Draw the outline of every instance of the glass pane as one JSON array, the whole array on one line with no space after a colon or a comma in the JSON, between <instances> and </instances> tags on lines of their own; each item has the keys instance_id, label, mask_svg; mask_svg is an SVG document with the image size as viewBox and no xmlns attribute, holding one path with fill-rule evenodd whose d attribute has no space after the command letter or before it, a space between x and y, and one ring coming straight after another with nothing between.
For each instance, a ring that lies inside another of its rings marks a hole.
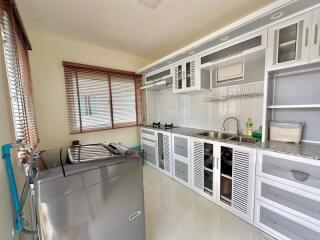
<instances>
[{"instance_id":1,"label":"glass pane","mask_svg":"<svg viewBox=\"0 0 320 240\"><path fill-rule=\"evenodd\" d=\"M208 143L204 143L204 164L205 168L207 168L212 170L213 168L213 145Z\"/></svg>"},{"instance_id":2,"label":"glass pane","mask_svg":"<svg viewBox=\"0 0 320 240\"><path fill-rule=\"evenodd\" d=\"M98 75L92 74L84 74L78 73L79 94L80 106L82 129L85 130L106 128L110 128L112 126L111 119L110 105L109 90L109 85L106 77ZM78 102L74 100L75 108L77 108ZM77 88L76 84L73 85L75 93ZM80 118L77 115L76 118Z\"/></svg>"},{"instance_id":3,"label":"glass pane","mask_svg":"<svg viewBox=\"0 0 320 240\"><path fill-rule=\"evenodd\" d=\"M111 76L112 99L113 109L113 119L115 127L125 126L132 125L136 124L136 110L135 87L135 82L130 78L119 76Z\"/></svg>"},{"instance_id":4,"label":"glass pane","mask_svg":"<svg viewBox=\"0 0 320 240\"><path fill-rule=\"evenodd\" d=\"M279 35L278 56L278 63L294 60L296 59L297 38L298 23L286 27L279 30Z\"/></svg>"},{"instance_id":5,"label":"glass pane","mask_svg":"<svg viewBox=\"0 0 320 240\"><path fill-rule=\"evenodd\" d=\"M211 190L213 189L213 173L210 171L204 170L204 187Z\"/></svg>"},{"instance_id":6,"label":"glass pane","mask_svg":"<svg viewBox=\"0 0 320 240\"><path fill-rule=\"evenodd\" d=\"M187 88L191 86L191 66L190 62L187 62L186 65L186 86Z\"/></svg>"},{"instance_id":7,"label":"glass pane","mask_svg":"<svg viewBox=\"0 0 320 240\"><path fill-rule=\"evenodd\" d=\"M158 133L158 155L159 161L158 165L159 163L159 168L164 170L164 158L163 143L163 135L162 133Z\"/></svg>"},{"instance_id":8,"label":"glass pane","mask_svg":"<svg viewBox=\"0 0 320 240\"><path fill-rule=\"evenodd\" d=\"M179 65L178 68L178 89L182 89L182 65Z\"/></svg>"}]
</instances>

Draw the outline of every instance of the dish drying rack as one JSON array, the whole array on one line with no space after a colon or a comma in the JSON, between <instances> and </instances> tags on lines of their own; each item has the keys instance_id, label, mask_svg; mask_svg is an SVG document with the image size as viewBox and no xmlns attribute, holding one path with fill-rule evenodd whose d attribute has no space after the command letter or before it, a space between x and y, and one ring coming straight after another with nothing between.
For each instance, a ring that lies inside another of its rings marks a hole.
<instances>
[{"instance_id":1,"label":"dish drying rack","mask_svg":"<svg viewBox=\"0 0 320 240\"><path fill-rule=\"evenodd\" d=\"M230 86L222 87L211 89L208 93L204 98L204 101L208 102L215 101L225 101L229 99L245 97L262 96L263 94L264 85L263 82L256 82L252 83L245 84Z\"/></svg>"}]
</instances>

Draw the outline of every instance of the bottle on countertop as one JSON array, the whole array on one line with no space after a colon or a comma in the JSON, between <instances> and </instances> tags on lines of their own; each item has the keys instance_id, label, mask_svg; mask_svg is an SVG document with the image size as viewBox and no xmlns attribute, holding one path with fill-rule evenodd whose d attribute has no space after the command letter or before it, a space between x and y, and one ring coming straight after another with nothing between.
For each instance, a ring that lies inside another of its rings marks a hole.
<instances>
[{"instance_id":1,"label":"bottle on countertop","mask_svg":"<svg viewBox=\"0 0 320 240\"><path fill-rule=\"evenodd\" d=\"M250 119L249 117L246 123L246 135L251 136L252 136L253 124L251 117Z\"/></svg>"}]
</instances>

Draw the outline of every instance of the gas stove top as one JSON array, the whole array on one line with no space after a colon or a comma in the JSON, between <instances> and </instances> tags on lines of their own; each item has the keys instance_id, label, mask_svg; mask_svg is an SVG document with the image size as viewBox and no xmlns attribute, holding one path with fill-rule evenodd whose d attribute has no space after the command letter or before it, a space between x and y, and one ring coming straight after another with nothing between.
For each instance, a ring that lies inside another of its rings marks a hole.
<instances>
[{"instance_id":1,"label":"gas stove top","mask_svg":"<svg viewBox=\"0 0 320 240\"><path fill-rule=\"evenodd\" d=\"M161 124L161 122L153 122L151 126L153 128L168 130L173 128L177 128L177 126L174 126L173 123L168 124L170 123Z\"/></svg>"}]
</instances>

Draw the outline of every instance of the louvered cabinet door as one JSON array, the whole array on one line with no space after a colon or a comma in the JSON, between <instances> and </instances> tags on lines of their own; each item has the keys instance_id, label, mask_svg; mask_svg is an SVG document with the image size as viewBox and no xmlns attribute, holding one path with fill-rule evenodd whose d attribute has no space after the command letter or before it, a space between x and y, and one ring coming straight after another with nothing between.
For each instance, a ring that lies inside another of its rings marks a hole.
<instances>
[{"instance_id":1,"label":"louvered cabinet door","mask_svg":"<svg viewBox=\"0 0 320 240\"><path fill-rule=\"evenodd\" d=\"M195 140L194 140L192 142L192 184L195 189L199 190L204 191L204 142Z\"/></svg>"},{"instance_id":2,"label":"louvered cabinet door","mask_svg":"<svg viewBox=\"0 0 320 240\"><path fill-rule=\"evenodd\" d=\"M176 64L173 68L173 90L174 92L178 92L182 90L183 88L183 76L184 72L183 69L183 65L181 64L177 65Z\"/></svg>"},{"instance_id":3,"label":"louvered cabinet door","mask_svg":"<svg viewBox=\"0 0 320 240\"><path fill-rule=\"evenodd\" d=\"M232 206L236 212L243 216L243 217L249 221L253 221L254 195L255 165L256 151L253 149L238 147L233 147L233 156L232 179Z\"/></svg>"},{"instance_id":4,"label":"louvered cabinet door","mask_svg":"<svg viewBox=\"0 0 320 240\"><path fill-rule=\"evenodd\" d=\"M171 134L163 134L163 145L164 163L164 169L170 176L172 173L172 168L171 145Z\"/></svg>"},{"instance_id":5,"label":"louvered cabinet door","mask_svg":"<svg viewBox=\"0 0 320 240\"><path fill-rule=\"evenodd\" d=\"M196 61L194 60L190 60L192 61L187 61L185 64L185 71L186 77L185 75L186 83L186 88L192 88L196 87Z\"/></svg>"}]
</instances>

